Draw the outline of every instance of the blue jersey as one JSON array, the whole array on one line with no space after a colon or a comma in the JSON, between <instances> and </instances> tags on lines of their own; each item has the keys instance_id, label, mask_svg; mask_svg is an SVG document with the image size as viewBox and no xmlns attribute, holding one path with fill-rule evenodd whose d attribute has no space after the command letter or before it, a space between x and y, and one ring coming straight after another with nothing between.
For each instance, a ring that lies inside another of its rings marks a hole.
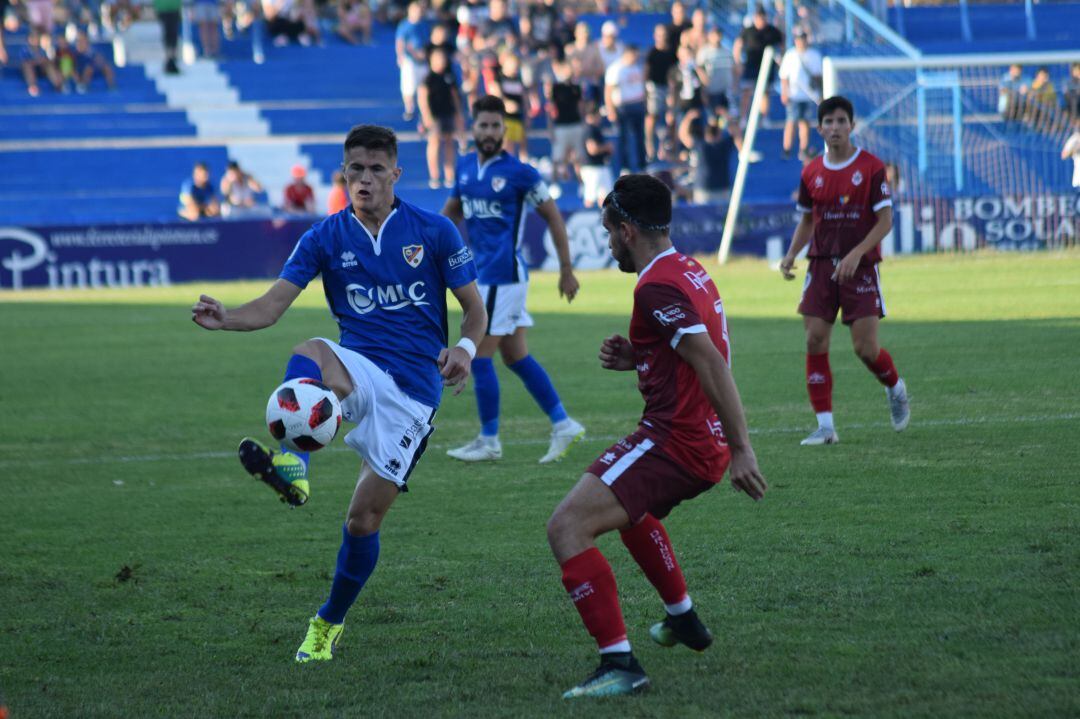
<instances>
[{"instance_id":1,"label":"blue jersey","mask_svg":"<svg viewBox=\"0 0 1080 719\"><path fill-rule=\"evenodd\" d=\"M438 407L443 386L435 360L448 341L446 290L458 288L477 279L472 257L455 226L447 218L398 200L375 238L348 207L313 226L299 240L279 277L303 288L321 272L327 303L340 328L340 344L363 355L389 374L406 395L429 406Z\"/></svg>"},{"instance_id":2,"label":"blue jersey","mask_svg":"<svg viewBox=\"0 0 1080 719\"><path fill-rule=\"evenodd\" d=\"M459 159L452 196L460 200L470 246L474 254L480 283L486 285L506 284L528 281L527 269L520 252L528 207L535 207L549 199L548 189L535 168L521 162L504 151L480 165L477 153L471 153Z\"/></svg>"}]
</instances>

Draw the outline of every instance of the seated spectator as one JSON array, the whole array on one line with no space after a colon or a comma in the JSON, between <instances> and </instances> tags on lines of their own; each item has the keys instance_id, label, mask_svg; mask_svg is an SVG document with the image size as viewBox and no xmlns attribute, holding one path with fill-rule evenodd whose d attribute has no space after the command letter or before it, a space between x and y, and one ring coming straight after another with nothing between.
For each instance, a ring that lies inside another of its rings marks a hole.
<instances>
[{"instance_id":1,"label":"seated spectator","mask_svg":"<svg viewBox=\"0 0 1080 719\"><path fill-rule=\"evenodd\" d=\"M1066 141L1063 147L1061 154L1062 160L1067 160L1071 158L1073 162L1072 187L1080 192L1080 117L1074 117L1072 123L1072 133Z\"/></svg>"},{"instance_id":2,"label":"seated spectator","mask_svg":"<svg viewBox=\"0 0 1080 719\"><path fill-rule=\"evenodd\" d=\"M303 8L300 4L302 0L261 0L263 13L265 20L267 33L272 39L275 46L286 46L290 41L305 45L310 45L312 40L309 34L307 23L305 22Z\"/></svg>"},{"instance_id":3,"label":"seated spectator","mask_svg":"<svg viewBox=\"0 0 1080 719\"><path fill-rule=\"evenodd\" d=\"M999 82L998 112L1006 122L1014 122L1019 120L1023 117L1024 96L1027 91L1027 86L1023 79L1023 70L1020 64L1012 64Z\"/></svg>"},{"instance_id":4,"label":"seated spectator","mask_svg":"<svg viewBox=\"0 0 1080 719\"><path fill-rule=\"evenodd\" d=\"M58 92L62 90L62 78L58 69L42 47L41 35L35 30L31 30L27 37L26 44L22 49L19 62L29 95L37 98L40 94L38 83L38 73L47 79Z\"/></svg>"},{"instance_id":5,"label":"seated spectator","mask_svg":"<svg viewBox=\"0 0 1080 719\"><path fill-rule=\"evenodd\" d=\"M285 188L282 208L286 213L315 214L316 210L314 191L306 182L306 169L301 165L297 164L290 170L293 181Z\"/></svg>"},{"instance_id":6,"label":"seated spectator","mask_svg":"<svg viewBox=\"0 0 1080 719\"><path fill-rule=\"evenodd\" d=\"M242 170L236 161L230 161L220 183L220 190L224 201L221 208L222 215L228 217L237 217L249 214L258 206L257 194L264 191L262 185L253 177Z\"/></svg>"},{"instance_id":7,"label":"seated spectator","mask_svg":"<svg viewBox=\"0 0 1080 719\"><path fill-rule=\"evenodd\" d=\"M456 161L455 144L456 137L464 137L464 113L456 78L452 70L445 50L440 47L431 52L429 71L418 89L418 100L422 121L422 130L427 136L427 148L426 155L429 173L429 188L439 188L440 158L443 175L443 187L453 187Z\"/></svg>"},{"instance_id":8,"label":"seated spectator","mask_svg":"<svg viewBox=\"0 0 1080 719\"><path fill-rule=\"evenodd\" d=\"M109 89L115 89L115 73L109 61L94 49L84 31L78 32L74 57L76 90L81 93L86 92L95 74L99 74L105 81Z\"/></svg>"},{"instance_id":9,"label":"seated spectator","mask_svg":"<svg viewBox=\"0 0 1080 719\"><path fill-rule=\"evenodd\" d=\"M610 166L610 159L614 153L614 146L603 134L599 109L591 105L586 112L586 128L585 151L580 172L583 188L583 203L586 208L599 206L612 188L613 182Z\"/></svg>"},{"instance_id":10,"label":"seated spectator","mask_svg":"<svg viewBox=\"0 0 1080 719\"><path fill-rule=\"evenodd\" d=\"M1064 100L1066 113L1072 120L1080 116L1080 62L1074 63L1070 66L1070 75L1064 90Z\"/></svg>"},{"instance_id":11,"label":"seated spectator","mask_svg":"<svg viewBox=\"0 0 1080 719\"><path fill-rule=\"evenodd\" d=\"M47 54L51 54L53 63L61 77L62 89L65 93L69 92L69 84L78 87L76 79L75 54L65 36L61 34L57 38L51 52L49 48L43 47Z\"/></svg>"},{"instance_id":12,"label":"seated spectator","mask_svg":"<svg viewBox=\"0 0 1080 719\"><path fill-rule=\"evenodd\" d=\"M180 206L178 212L181 217L190 221L197 221L204 218L212 218L220 215L220 203L211 181L207 165L201 161L194 165L192 177L183 183L180 194Z\"/></svg>"},{"instance_id":13,"label":"seated spectator","mask_svg":"<svg viewBox=\"0 0 1080 719\"><path fill-rule=\"evenodd\" d=\"M560 180L574 178L580 176L580 165L584 152L585 128L583 117L583 91L580 83L574 76L569 62L565 60L555 60L553 64L554 77L546 80L544 85L546 105L552 124L552 160L554 167L555 179Z\"/></svg>"},{"instance_id":14,"label":"seated spectator","mask_svg":"<svg viewBox=\"0 0 1080 719\"><path fill-rule=\"evenodd\" d=\"M221 35L220 27L222 18L221 10L217 0L194 0L190 5L190 17L192 22L197 25L203 57L216 58L220 55Z\"/></svg>"},{"instance_id":15,"label":"seated spectator","mask_svg":"<svg viewBox=\"0 0 1080 719\"><path fill-rule=\"evenodd\" d=\"M341 171L335 171L332 177L332 187L328 196L328 214L335 214L345 209L350 206L345 178Z\"/></svg>"},{"instance_id":16,"label":"seated spectator","mask_svg":"<svg viewBox=\"0 0 1080 719\"><path fill-rule=\"evenodd\" d=\"M338 22L336 33L347 42L354 45L361 44L372 45L372 12L367 0L338 0L337 9Z\"/></svg>"}]
</instances>

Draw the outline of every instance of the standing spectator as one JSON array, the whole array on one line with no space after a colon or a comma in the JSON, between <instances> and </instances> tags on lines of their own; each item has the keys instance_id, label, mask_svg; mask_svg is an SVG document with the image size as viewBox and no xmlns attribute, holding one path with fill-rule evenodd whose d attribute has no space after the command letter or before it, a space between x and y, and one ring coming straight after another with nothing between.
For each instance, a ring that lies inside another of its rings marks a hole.
<instances>
[{"instance_id":1,"label":"standing spectator","mask_svg":"<svg viewBox=\"0 0 1080 719\"><path fill-rule=\"evenodd\" d=\"M1065 109L1070 119L1074 119L1080 116L1080 62L1070 65L1070 75L1065 87L1064 96Z\"/></svg>"},{"instance_id":2,"label":"standing spectator","mask_svg":"<svg viewBox=\"0 0 1080 719\"><path fill-rule=\"evenodd\" d=\"M404 120L410 121L414 120L416 107L416 95L419 85L423 80L428 68L424 50L430 37L430 29L424 17L424 5L418 0L414 0L408 4L407 17L399 23L396 32L396 53L400 76L400 88L404 110Z\"/></svg>"},{"instance_id":3,"label":"standing spectator","mask_svg":"<svg viewBox=\"0 0 1080 719\"><path fill-rule=\"evenodd\" d=\"M705 76L705 102L710 111L718 114L737 117L737 106L732 112L731 103L733 96L733 88L737 87L737 79L732 55L722 45L722 30L714 26L707 31L706 44L697 53L696 62L699 69Z\"/></svg>"},{"instance_id":4,"label":"standing spectator","mask_svg":"<svg viewBox=\"0 0 1080 719\"><path fill-rule=\"evenodd\" d=\"M239 217L252 211L258 203L257 193L261 193L265 190L256 179L243 171L236 161L230 161L219 185L222 198L221 214L226 217Z\"/></svg>"},{"instance_id":5,"label":"standing spectator","mask_svg":"<svg viewBox=\"0 0 1080 719\"><path fill-rule=\"evenodd\" d=\"M638 48L634 45L627 45L620 60L609 67L605 77L605 103L609 121L618 126L617 150L613 167L614 174L618 175L624 167L633 172L640 172L646 163L645 142L645 120L646 110L645 75L639 60Z\"/></svg>"},{"instance_id":6,"label":"standing spectator","mask_svg":"<svg viewBox=\"0 0 1080 719\"><path fill-rule=\"evenodd\" d=\"M490 0L488 18L480 24L478 34L485 39L487 47L497 52L501 52L503 48L511 44L515 44L519 37L517 27L513 20L508 16L506 0Z\"/></svg>"},{"instance_id":7,"label":"standing spectator","mask_svg":"<svg viewBox=\"0 0 1080 719\"><path fill-rule=\"evenodd\" d=\"M41 34L36 30L32 29L27 35L26 44L21 50L20 59L20 67L27 86L28 94L33 97L38 97L40 93L38 82L38 72L47 79L58 92L62 89L62 78L59 71L42 46Z\"/></svg>"},{"instance_id":8,"label":"standing spectator","mask_svg":"<svg viewBox=\"0 0 1080 719\"><path fill-rule=\"evenodd\" d=\"M0 65L4 65L8 63L9 58L4 41L5 22L9 0L0 0Z\"/></svg>"},{"instance_id":9,"label":"standing spectator","mask_svg":"<svg viewBox=\"0 0 1080 719\"><path fill-rule=\"evenodd\" d=\"M1023 77L1023 70L1020 64L1011 64L999 83L998 111L1007 124L1021 120L1024 114L1024 96L1027 90Z\"/></svg>"},{"instance_id":10,"label":"standing spectator","mask_svg":"<svg viewBox=\"0 0 1080 719\"><path fill-rule=\"evenodd\" d=\"M679 45L685 45L691 48L695 56L706 46L709 30L708 15L704 9L698 7L691 16L690 28L683 33Z\"/></svg>"},{"instance_id":11,"label":"standing spectator","mask_svg":"<svg viewBox=\"0 0 1080 719\"><path fill-rule=\"evenodd\" d=\"M338 0L337 7L338 22L336 32L343 40L353 45L361 44L372 45L372 12L367 0Z\"/></svg>"},{"instance_id":12,"label":"standing spectator","mask_svg":"<svg viewBox=\"0 0 1080 719\"><path fill-rule=\"evenodd\" d=\"M816 105L821 101L822 61L820 53L810 46L806 34L800 29L794 32L794 46L785 53L780 69L781 99L786 108L786 120L783 136L783 159L790 159L796 124L798 128L800 158L810 152L809 140L811 119L816 117Z\"/></svg>"},{"instance_id":13,"label":"standing spectator","mask_svg":"<svg viewBox=\"0 0 1080 719\"><path fill-rule=\"evenodd\" d=\"M211 180L208 167L204 162L197 162L193 168L192 177L183 183L180 193L180 205L177 214L190 221L197 221L204 218L212 218L220 215L220 203Z\"/></svg>"},{"instance_id":14,"label":"standing spectator","mask_svg":"<svg viewBox=\"0 0 1080 719\"><path fill-rule=\"evenodd\" d=\"M1067 140L1063 147L1061 154L1062 160L1072 159L1073 163L1072 187L1080 192L1080 117L1074 117L1072 121L1073 127L1073 132Z\"/></svg>"},{"instance_id":15,"label":"standing spectator","mask_svg":"<svg viewBox=\"0 0 1080 719\"><path fill-rule=\"evenodd\" d=\"M177 63L179 35L180 33L182 0L153 0L153 7L162 29L162 40L165 54L164 73L178 75L180 71Z\"/></svg>"},{"instance_id":16,"label":"standing spectator","mask_svg":"<svg viewBox=\"0 0 1080 719\"><path fill-rule=\"evenodd\" d=\"M453 186L456 161L455 138L464 136L464 114L456 78L451 68L446 51L440 47L431 52L429 71L418 89L418 100L424 131L428 137L426 154L429 174L429 188L439 188L440 156L443 170L443 186L449 188Z\"/></svg>"},{"instance_id":17,"label":"standing spectator","mask_svg":"<svg viewBox=\"0 0 1080 719\"><path fill-rule=\"evenodd\" d=\"M350 206L345 178L342 172L340 170L333 172L332 181L332 186L328 196L328 214L335 214L345 209Z\"/></svg>"},{"instance_id":18,"label":"standing spectator","mask_svg":"<svg viewBox=\"0 0 1080 719\"><path fill-rule=\"evenodd\" d=\"M646 161L650 161L655 156L657 120L666 116L668 109L669 74L678 62L674 47L669 44L669 35L667 26L659 24L654 27L654 44L645 57L646 93L647 98L644 131L644 138Z\"/></svg>"},{"instance_id":19,"label":"standing spectator","mask_svg":"<svg viewBox=\"0 0 1080 719\"><path fill-rule=\"evenodd\" d=\"M585 22L580 22L575 25L573 43L566 46L565 55L581 84L584 98L587 102L598 105L602 102L602 90L606 68L597 44L591 40L589 27Z\"/></svg>"},{"instance_id":20,"label":"standing spectator","mask_svg":"<svg viewBox=\"0 0 1080 719\"><path fill-rule=\"evenodd\" d=\"M294 181L285 187L282 209L288 213L315 214L316 209L314 192L310 185L306 183L306 169L300 164L292 166L291 175Z\"/></svg>"},{"instance_id":21,"label":"standing spectator","mask_svg":"<svg viewBox=\"0 0 1080 719\"><path fill-rule=\"evenodd\" d=\"M558 0L541 0L529 6L528 11L528 16L531 22L532 36L535 41L542 46L548 46L557 39L555 34L562 22Z\"/></svg>"},{"instance_id":22,"label":"standing spectator","mask_svg":"<svg viewBox=\"0 0 1080 719\"><path fill-rule=\"evenodd\" d=\"M504 148L511 155L517 155L522 162L528 161L527 138L527 124L529 116L528 105L528 89L524 82L521 71L521 63L519 58L513 51L504 51L499 57L499 64L485 78L485 84L490 94L502 99L506 109Z\"/></svg>"},{"instance_id":23,"label":"standing spectator","mask_svg":"<svg viewBox=\"0 0 1080 719\"><path fill-rule=\"evenodd\" d=\"M580 176L580 164L584 154L585 128L583 120L583 92L580 82L575 78L569 62L565 60L553 62L554 78L545 82L545 92L546 104L553 123L552 158L556 179L568 179Z\"/></svg>"},{"instance_id":24,"label":"standing spectator","mask_svg":"<svg viewBox=\"0 0 1080 719\"><path fill-rule=\"evenodd\" d=\"M697 67L693 50L688 44L679 45L677 54L678 64L670 71L669 90L674 111L669 119L670 126L674 135L680 121L689 111L696 110L700 113L704 108L704 98L702 77L704 73Z\"/></svg>"},{"instance_id":25,"label":"standing spectator","mask_svg":"<svg viewBox=\"0 0 1080 719\"><path fill-rule=\"evenodd\" d=\"M678 0L671 5L671 23L665 26L668 47L672 49L678 48L682 41L683 34L691 29L692 25L687 19L685 5Z\"/></svg>"},{"instance_id":26,"label":"standing spectator","mask_svg":"<svg viewBox=\"0 0 1080 719\"><path fill-rule=\"evenodd\" d=\"M77 34L75 52L74 56L76 89L81 93L86 91L95 74L100 74L110 89L115 89L115 74L110 62L93 48L85 31L80 30Z\"/></svg>"},{"instance_id":27,"label":"standing spectator","mask_svg":"<svg viewBox=\"0 0 1080 719\"><path fill-rule=\"evenodd\" d=\"M722 205L729 201L731 188L731 158L737 147L735 139L725 128L727 124L724 119L716 116L704 117L698 112L686 114L679 130L679 141L689 150L692 196L694 204Z\"/></svg>"},{"instance_id":28,"label":"standing spectator","mask_svg":"<svg viewBox=\"0 0 1080 719\"><path fill-rule=\"evenodd\" d=\"M443 50L452 69L457 53L457 47L452 38L446 25L438 24L432 27L429 40L425 47L425 57L430 67L430 58L432 53L437 49Z\"/></svg>"},{"instance_id":29,"label":"standing spectator","mask_svg":"<svg viewBox=\"0 0 1080 719\"><path fill-rule=\"evenodd\" d=\"M190 9L191 20L197 25L203 58L216 58L220 55L221 35L220 29L221 23L221 11L217 0L193 0Z\"/></svg>"},{"instance_id":30,"label":"standing spectator","mask_svg":"<svg viewBox=\"0 0 1080 719\"><path fill-rule=\"evenodd\" d=\"M1053 122L1058 106L1058 99L1056 89L1051 79L1048 67L1043 66L1038 68L1027 93L1027 114L1026 119L1037 129L1041 130L1049 128Z\"/></svg>"},{"instance_id":31,"label":"standing spectator","mask_svg":"<svg viewBox=\"0 0 1080 719\"><path fill-rule=\"evenodd\" d=\"M601 117L597 107L588 107L586 114L586 131L584 159L581 168L581 175L583 194L583 203L586 208L598 206L611 190L613 183L610 162L614 149L612 143L604 137L601 122Z\"/></svg>"},{"instance_id":32,"label":"standing spectator","mask_svg":"<svg viewBox=\"0 0 1080 719\"><path fill-rule=\"evenodd\" d=\"M617 62L621 60L625 50L624 45L618 39L619 31L618 26L614 21L608 20L603 23L601 30L601 38L598 50L604 65L605 73Z\"/></svg>"},{"instance_id":33,"label":"standing spectator","mask_svg":"<svg viewBox=\"0 0 1080 719\"><path fill-rule=\"evenodd\" d=\"M736 65L740 69L741 85L740 118L746 118L761 67L766 46L775 46L777 54L783 51L783 35L773 24L769 23L764 7L759 6L754 14L751 26L744 28L733 45L733 55ZM762 99L761 111L763 116L767 116L769 96L767 87ZM774 68L770 68L769 86L774 79Z\"/></svg>"}]
</instances>

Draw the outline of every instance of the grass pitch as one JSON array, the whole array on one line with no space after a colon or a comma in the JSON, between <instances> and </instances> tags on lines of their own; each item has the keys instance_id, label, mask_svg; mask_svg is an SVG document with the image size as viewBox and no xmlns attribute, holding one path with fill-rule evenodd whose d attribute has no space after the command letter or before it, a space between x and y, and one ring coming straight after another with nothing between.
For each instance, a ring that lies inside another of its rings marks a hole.
<instances>
[{"instance_id":1,"label":"grass pitch","mask_svg":"<svg viewBox=\"0 0 1080 719\"><path fill-rule=\"evenodd\" d=\"M648 695L623 700L565 703L559 694L594 668L594 650L563 590L545 542L544 522L557 502L601 449L633 428L641 407L632 375L603 372L594 358L601 337L626 329L633 278L613 273L582 273L582 295L570 308L558 302L552 276L533 278L531 347L590 436L556 467L538 466L548 428L516 378L502 368L504 461L468 467L445 458L444 450L474 436L476 424L472 394L445 398L429 451L383 527L381 563L349 617L337 660L323 666L293 666L292 655L329 585L344 512L359 463L340 443L314 457L311 503L292 512L241 470L233 452L242 435L260 434L265 397L278 382L291 347L308 336L336 336L318 287L309 290L277 326L254 334L208 333L190 323L188 307L201 290L234 304L261 292L265 282L134 291L0 294L0 461L5 497L0 506L0 687L13 717L172 717L859 716L1075 716L1080 714L1080 485L1080 392L1075 379L1080 340L1080 253L1063 255L941 256L890 260L882 270L890 316L881 334L910 388L914 418L906 433L891 432L884 392L852 354L846 329L836 329L832 355L840 446L804 449L797 443L814 424L805 394L801 324L794 311L801 283L785 283L757 261L710 268L724 297L734 343L734 369L770 492L758 505L722 486L676 510L667 524L700 613L718 638L704 655L652 645L646 627L663 615L658 600L615 536L600 541L616 572L631 641L655 685Z\"/></svg>"}]
</instances>

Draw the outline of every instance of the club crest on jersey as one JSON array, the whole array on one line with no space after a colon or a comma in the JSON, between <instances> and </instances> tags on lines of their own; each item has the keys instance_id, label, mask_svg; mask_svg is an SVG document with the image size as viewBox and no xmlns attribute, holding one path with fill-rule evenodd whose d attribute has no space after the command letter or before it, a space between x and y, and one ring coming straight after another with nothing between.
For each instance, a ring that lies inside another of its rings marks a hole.
<instances>
[{"instance_id":1,"label":"club crest on jersey","mask_svg":"<svg viewBox=\"0 0 1080 719\"><path fill-rule=\"evenodd\" d=\"M405 260L411 267L415 268L420 265L424 257L424 249L422 245L407 245L402 248L402 252Z\"/></svg>"},{"instance_id":2,"label":"club crest on jersey","mask_svg":"<svg viewBox=\"0 0 1080 719\"><path fill-rule=\"evenodd\" d=\"M859 186L863 180L863 176L860 170L856 170L851 177L851 181L854 186Z\"/></svg>"},{"instance_id":3,"label":"club crest on jersey","mask_svg":"<svg viewBox=\"0 0 1080 719\"><path fill-rule=\"evenodd\" d=\"M814 189L821 189L824 184L823 176L819 175L815 177L814 184Z\"/></svg>"},{"instance_id":4,"label":"club crest on jersey","mask_svg":"<svg viewBox=\"0 0 1080 719\"><path fill-rule=\"evenodd\" d=\"M491 185L493 191L497 193L502 191L506 185L506 178L501 176L496 176L492 178Z\"/></svg>"}]
</instances>

